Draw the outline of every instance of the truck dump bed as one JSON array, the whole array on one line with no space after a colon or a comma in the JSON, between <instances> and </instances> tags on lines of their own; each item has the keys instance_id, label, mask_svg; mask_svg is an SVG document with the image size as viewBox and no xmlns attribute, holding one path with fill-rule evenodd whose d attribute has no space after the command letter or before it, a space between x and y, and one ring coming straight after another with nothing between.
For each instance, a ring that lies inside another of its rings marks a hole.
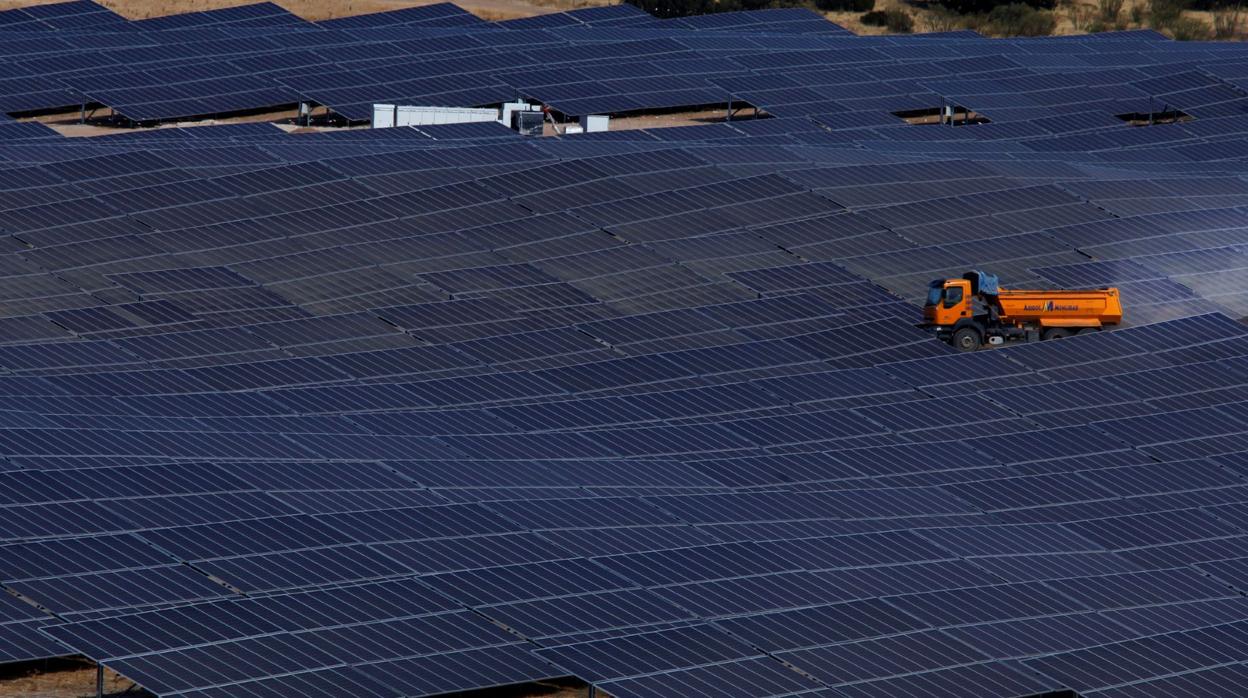
<instances>
[{"instance_id":1,"label":"truck dump bed","mask_svg":"<svg viewBox=\"0 0 1248 698\"><path fill-rule=\"evenodd\" d=\"M1070 290L1035 290L1002 288L998 295L1003 322L1036 322L1044 327L1068 327L1113 325L1121 322L1123 312L1117 288Z\"/></svg>"}]
</instances>

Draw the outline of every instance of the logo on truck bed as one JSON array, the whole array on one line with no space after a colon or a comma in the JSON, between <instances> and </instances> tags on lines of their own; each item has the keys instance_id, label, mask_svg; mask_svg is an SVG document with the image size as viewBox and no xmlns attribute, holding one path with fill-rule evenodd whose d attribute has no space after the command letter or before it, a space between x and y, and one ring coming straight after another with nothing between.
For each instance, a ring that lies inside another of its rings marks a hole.
<instances>
[{"instance_id":1,"label":"logo on truck bed","mask_svg":"<svg viewBox=\"0 0 1248 698\"><path fill-rule=\"evenodd\" d=\"M1048 301L1047 303L1030 305L1024 305L1024 310L1029 311L1078 311L1080 306L1071 304L1060 304L1053 301Z\"/></svg>"}]
</instances>

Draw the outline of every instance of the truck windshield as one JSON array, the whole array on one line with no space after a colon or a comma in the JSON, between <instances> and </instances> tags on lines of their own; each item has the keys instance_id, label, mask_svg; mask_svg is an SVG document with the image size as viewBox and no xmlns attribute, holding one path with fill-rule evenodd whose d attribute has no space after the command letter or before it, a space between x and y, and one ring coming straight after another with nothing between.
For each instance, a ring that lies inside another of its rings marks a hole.
<instances>
[{"instance_id":1,"label":"truck windshield","mask_svg":"<svg viewBox=\"0 0 1248 698\"><path fill-rule=\"evenodd\" d=\"M941 299L943 284L943 280L935 280L930 282L926 302L927 305L937 305Z\"/></svg>"}]
</instances>

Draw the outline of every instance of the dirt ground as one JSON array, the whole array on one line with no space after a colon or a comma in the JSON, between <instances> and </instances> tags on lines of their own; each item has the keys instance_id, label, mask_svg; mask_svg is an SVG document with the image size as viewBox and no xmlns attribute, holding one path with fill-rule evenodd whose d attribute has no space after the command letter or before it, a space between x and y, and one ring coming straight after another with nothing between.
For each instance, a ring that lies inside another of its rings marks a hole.
<instances>
[{"instance_id":1,"label":"dirt ground","mask_svg":"<svg viewBox=\"0 0 1248 698\"><path fill-rule=\"evenodd\" d=\"M95 698L96 672L94 666L84 660L56 660L43 663L35 663L19 667L0 667L0 698ZM462 694L473 698L587 698L588 690L569 681L517 686ZM104 698L151 698L152 694L139 688L131 681L111 671L105 670ZM605 693L599 692L599 697L610 698Z\"/></svg>"},{"instance_id":2,"label":"dirt ground","mask_svg":"<svg viewBox=\"0 0 1248 698\"><path fill-rule=\"evenodd\" d=\"M707 110L678 112L659 114L643 114L612 119L610 125L610 130L646 129L716 123L727 121L727 112L721 108ZM747 107L734 113L732 120L737 121L751 120L756 117L754 108Z\"/></svg>"},{"instance_id":3,"label":"dirt ground","mask_svg":"<svg viewBox=\"0 0 1248 698\"><path fill-rule=\"evenodd\" d=\"M79 112L56 114L19 118L18 121L31 121L41 123L68 137L86 137L124 133L131 130L98 123L79 123ZM294 123L299 114L293 110L276 111L219 119L208 119L180 122L168 122L141 129L145 130L169 128L181 128L255 122L272 122L277 127L289 132L301 128ZM334 128L328 130L341 130L341 128Z\"/></svg>"},{"instance_id":4,"label":"dirt ground","mask_svg":"<svg viewBox=\"0 0 1248 698\"><path fill-rule=\"evenodd\" d=\"M609 131L617 131L703 125L724 122L727 114L724 108L714 109L679 111L650 114L641 114L612 118L609 125ZM748 107L733 115L733 121L746 121L757 117L752 108ZM556 131L548 121L543 128L543 135L547 136L556 135ZM565 126L576 125L575 122L559 123L559 133Z\"/></svg>"},{"instance_id":5,"label":"dirt ground","mask_svg":"<svg viewBox=\"0 0 1248 698\"><path fill-rule=\"evenodd\" d=\"M453 0L457 4L487 20L499 20L519 18L583 7L617 4L620 0ZM429 4L441 0L274 0L280 5L300 16L313 21ZM124 16L137 19L248 4L257 0L98 0L104 5ZM1094 16L1096 8L1096 0L1072 0L1059 3L1055 35L1083 34L1082 22L1073 21L1076 16ZM911 14L918 32L942 29L928 20L933 16L924 6L922 1L912 4L904 0L876 0L875 9L884 10L901 7ZM885 27L862 25L860 12L825 12L828 19L859 34L874 35L889 33ZM1126 0L1120 16L1123 28L1140 28L1139 24L1130 21L1133 6L1147 6L1147 0ZM0 10L39 4L65 1L61 0L0 0ZM1184 14L1212 25L1212 13L1189 11ZM1248 32L1248 25L1241 28L1241 40Z\"/></svg>"},{"instance_id":6,"label":"dirt ground","mask_svg":"<svg viewBox=\"0 0 1248 698\"><path fill-rule=\"evenodd\" d=\"M431 4L438 0L275 0L277 4L300 16L313 21ZM510 19L591 6L615 4L615 0L456 0L456 4L488 20ZM126 17L137 19L251 4L258 0L98 0L101 4ZM9 9L64 0L0 0L0 9Z\"/></svg>"},{"instance_id":7,"label":"dirt ground","mask_svg":"<svg viewBox=\"0 0 1248 698\"><path fill-rule=\"evenodd\" d=\"M33 664L0 672L0 698L73 698L94 697L96 693L96 668L85 661L61 660ZM111 671L105 671L105 696L109 698L143 698L151 695L135 687L132 682Z\"/></svg>"},{"instance_id":8,"label":"dirt ground","mask_svg":"<svg viewBox=\"0 0 1248 698\"><path fill-rule=\"evenodd\" d=\"M721 108L653 114L644 114L612 119L610 130L634 130L696 125L722 122L726 120L726 111ZM292 122L298 114L293 110L228 118L166 123L140 129L145 130L168 128L187 128L249 122L270 122L285 131L302 133L328 130L339 131L342 127L301 127ZM21 118L20 121L33 121L45 124L67 137L89 137L122 133L129 130L106 125L78 122L78 115L74 113ZM734 114L733 121L751 120L757 116L752 108L747 107ZM556 135L548 122L544 129L544 135ZM370 128L366 125L353 128Z\"/></svg>"}]
</instances>

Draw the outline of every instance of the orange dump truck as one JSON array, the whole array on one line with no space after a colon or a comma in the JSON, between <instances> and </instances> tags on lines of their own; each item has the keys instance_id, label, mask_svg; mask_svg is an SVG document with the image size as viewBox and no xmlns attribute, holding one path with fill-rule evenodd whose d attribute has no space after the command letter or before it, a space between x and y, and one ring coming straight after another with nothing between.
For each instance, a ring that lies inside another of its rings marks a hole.
<instances>
[{"instance_id":1,"label":"orange dump truck","mask_svg":"<svg viewBox=\"0 0 1248 698\"><path fill-rule=\"evenodd\" d=\"M973 270L959 278L934 280L929 284L927 300L924 309L925 325L935 330L937 335L960 351L973 351L985 344L999 345L1008 340L1038 341L1097 331L1108 325L1118 324L1123 318L1118 288L1108 288L1073 290L1028 290L999 288L996 276Z\"/></svg>"}]
</instances>

